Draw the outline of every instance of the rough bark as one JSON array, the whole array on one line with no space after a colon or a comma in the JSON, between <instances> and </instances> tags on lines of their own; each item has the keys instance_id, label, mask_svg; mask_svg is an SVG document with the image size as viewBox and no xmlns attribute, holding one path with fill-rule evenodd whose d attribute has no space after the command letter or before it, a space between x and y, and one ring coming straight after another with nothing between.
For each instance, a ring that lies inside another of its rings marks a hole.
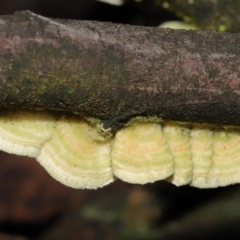
<instances>
[{"instance_id":1,"label":"rough bark","mask_svg":"<svg viewBox=\"0 0 240 240\"><path fill-rule=\"evenodd\" d=\"M105 123L106 127L119 125L123 121L135 116L157 116L166 119L189 121L200 121L217 123L240 124L240 34L162 29L131 26L117 24L83 21L59 20L50 19L28 12L19 12L13 15L1 16L0 21L0 108L17 108L38 109L76 112L83 116L99 118Z\"/></svg>"}]
</instances>

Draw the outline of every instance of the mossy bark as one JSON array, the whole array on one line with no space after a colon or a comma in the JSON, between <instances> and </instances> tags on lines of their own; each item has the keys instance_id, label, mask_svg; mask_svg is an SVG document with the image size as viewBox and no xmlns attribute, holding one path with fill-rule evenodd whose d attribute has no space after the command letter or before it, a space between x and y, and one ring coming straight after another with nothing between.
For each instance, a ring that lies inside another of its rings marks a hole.
<instances>
[{"instance_id":1,"label":"mossy bark","mask_svg":"<svg viewBox=\"0 0 240 240\"><path fill-rule=\"evenodd\" d=\"M84 117L94 117L102 120L106 127L115 126L135 116L155 116L167 119L186 121L201 121L215 123L240 124L240 34L233 34L212 32L176 30L140 27L116 24L85 21L57 20L50 19L28 12L19 12L13 15L1 16L0 21L0 108L15 108L38 109L74 112Z\"/></svg>"}]
</instances>

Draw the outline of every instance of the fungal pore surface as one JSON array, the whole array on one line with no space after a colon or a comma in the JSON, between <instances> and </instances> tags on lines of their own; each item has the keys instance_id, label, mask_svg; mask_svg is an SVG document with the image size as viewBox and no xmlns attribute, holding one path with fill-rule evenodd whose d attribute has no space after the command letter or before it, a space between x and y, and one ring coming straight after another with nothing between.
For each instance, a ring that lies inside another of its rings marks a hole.
<instances>
[{"instance_id":1,"label":"fungal pore surface","mask_svg":"<svg viewBox=\"0 0 240 240\"><path fill-rule=\"evenodd\" d=\"M5 110L0 112L0 149L10 153L32 157L36 159L49 173L53 177L65 185L75 188L84 188L95 189L108 184L118 178L126 182L140 184L150 183L160 180L166 180L178 186L189 184L194 187L205 188L211 188L228 185L240 182L240 128L236 126L219 126L203 123L193 123L166 121L155 118L134 118L113 135L107 135L95 124L74 115L62 115L58 113L20 110Z\"/></svg>"}]
</instances>

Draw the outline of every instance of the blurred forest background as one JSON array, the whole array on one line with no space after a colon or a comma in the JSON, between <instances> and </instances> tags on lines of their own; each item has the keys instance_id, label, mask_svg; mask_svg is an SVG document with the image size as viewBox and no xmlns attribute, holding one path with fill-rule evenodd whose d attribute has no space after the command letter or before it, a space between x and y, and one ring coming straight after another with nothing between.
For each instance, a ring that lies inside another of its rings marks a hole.
<instances>
[{"instance_id":1,"label":"blurred forest background","mask_svg":"<svg viewBox=\"0 0 240 240\"><path fill-rule=\"evenodd\" d=\"M12 155L0 151L0 240L24 240L28 239L41 240L56 239L60 240L123 239L139 239L182 240L193 239L197 240L208 239L240 239L240 185L236 185L217 189L198 189L187 186L177 187L163 181L145 185L131 185L118 180L102 189L94 190L78 190L69 188L55 181L34 159ZM198 1L188 0L175 1L139 0L113 0L109 3L94 0L0 0L0 15L11 14L18 10L30 10L38 14L48 17L87 20L107 21L134 25L157 26L165 21L182 19L196 24L202 29L231 31L238 32L240 27L239 20L240 10L239 1L233 0Z\"/></svg>"}]
</instances>

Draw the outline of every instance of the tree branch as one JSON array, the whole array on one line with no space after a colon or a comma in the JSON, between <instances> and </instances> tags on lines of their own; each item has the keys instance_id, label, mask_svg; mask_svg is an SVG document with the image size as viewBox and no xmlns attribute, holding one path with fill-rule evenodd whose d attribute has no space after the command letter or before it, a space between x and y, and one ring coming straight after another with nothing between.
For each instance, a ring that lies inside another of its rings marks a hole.
<instances>
[{"instance_id":1,"label":"tree branch","mask_svg":"<svg viewBox=\"0 0 240 240\"><path fill-rule=\"evenodd\" d=\"M7 108L42 109L76 112L82 116L99 118L109 126L113 127L134 116L156 116L166 119L186 121L201 121L215 123L240 124L240 34L149 28L107 23L49 19L27 11L7 16L0 16L0 107Z\"/></svg>"}]
</instances>

